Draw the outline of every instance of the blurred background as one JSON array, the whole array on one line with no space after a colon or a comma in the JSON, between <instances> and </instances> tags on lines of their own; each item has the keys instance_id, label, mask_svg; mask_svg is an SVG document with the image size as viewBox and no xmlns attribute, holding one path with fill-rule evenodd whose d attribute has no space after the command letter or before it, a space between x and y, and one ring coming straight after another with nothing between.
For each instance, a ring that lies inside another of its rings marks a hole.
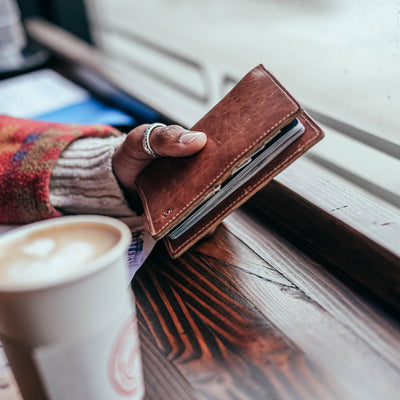
<instances>
[{"instance_id":1,"label":"blurred background","mask_svg":"<svg viewBox=\"0 0 400 400\"><path fill-rule=\"evenodd\" d=\"M97 49L117 66L120 76L138 97L173 120L189 127L225 94L240 77L257 64L264 63L327 131L326 139L316 146L301 162L312 168L322 171L341 185L353 187L398 213L400 207L400 2L395 0L114 0L18 0L23 20L39 16L66 30Z\"/></svg>"}]
</instances>

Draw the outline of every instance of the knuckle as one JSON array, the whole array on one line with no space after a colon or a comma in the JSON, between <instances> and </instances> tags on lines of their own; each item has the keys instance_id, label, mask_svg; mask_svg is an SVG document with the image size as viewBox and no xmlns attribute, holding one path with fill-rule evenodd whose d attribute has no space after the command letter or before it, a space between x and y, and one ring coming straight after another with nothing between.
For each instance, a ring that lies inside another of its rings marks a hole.
<instances>
[{"instance_id":1,"label":"knuckle","mask_svg":"<svg viewBox=\"0 0 400 400\"><path fill-rule=\"evenodd\" d=\"M169 125L166 130L170 136L177 140L184 130L185 129L178 125Z\"/></svg>"},{"instance_id":2,"label":"knuckle","mask_svg":"<svg viewBox=\"0 0 400 400\"><path fill-rule=\"evenodd\" d=\"M157 144L162 145L172 144L177 142L179 141L179 137L182 131L181 127L177 125L168 125L170 126L160 127L156 128L155 135L154 135L157 142Z\"/></svg>"},{"instance_id":3,"label":"knuckle","mask_svg":"<svg viewBox=\"0 0 400 400\"><path fill-rule=\"evenodd\" d=\"M150 137L150 139L152 142L156 142L157 144L161 144L165 142L167 140L168 136L168 132L166 128L167 127L156 127L153 131Z\"/></svg>"}]
</instances>

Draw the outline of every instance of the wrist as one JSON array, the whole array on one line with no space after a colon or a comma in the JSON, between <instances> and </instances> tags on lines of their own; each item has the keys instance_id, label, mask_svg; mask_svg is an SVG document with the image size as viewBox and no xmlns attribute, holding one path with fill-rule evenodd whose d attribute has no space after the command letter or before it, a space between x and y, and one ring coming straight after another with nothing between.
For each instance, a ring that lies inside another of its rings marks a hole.
<instances>
[{"instance_id":1,"label":"wrist","mask_svg":"<svg viewBox=\"0 0 400 400\"><path fill-rule=\"evenodd\" d=\"M120 217L134 215L127 202L112 169L112 160L115 150L125 138L121 137L97 138L88 138L75 140L64 150L52 171L50 181L50 200L55 207L67 213L94 213Z\"/></svg>"}]
</instances>

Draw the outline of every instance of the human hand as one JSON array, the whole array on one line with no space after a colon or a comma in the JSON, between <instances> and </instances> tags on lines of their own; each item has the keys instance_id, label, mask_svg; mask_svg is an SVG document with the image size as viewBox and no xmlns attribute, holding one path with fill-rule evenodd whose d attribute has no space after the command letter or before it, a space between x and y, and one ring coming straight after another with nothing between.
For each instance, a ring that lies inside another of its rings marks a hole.
<instances>
[{"instance_id":1,"label":"human hand","mask_svg":"<svg viewBox=\"0 0 400 400\"><path fill-rule=\"evenodd\" d=\"M136 193L135 181L140 172L155 159L143 149L143 136L146 129L149 125L145 124L137 127L130 132L124 142L116 151L113 158L113 170L125 193L128 198L128 202L138 201L138 197ZM154 152L163 157L182 157L194 154L201 150L205 145L207 141L206 133L189 131L178 125L171 125L169 126L158 126L153 129L149 137L150 145Z\"/></svg>"}]
</instances>

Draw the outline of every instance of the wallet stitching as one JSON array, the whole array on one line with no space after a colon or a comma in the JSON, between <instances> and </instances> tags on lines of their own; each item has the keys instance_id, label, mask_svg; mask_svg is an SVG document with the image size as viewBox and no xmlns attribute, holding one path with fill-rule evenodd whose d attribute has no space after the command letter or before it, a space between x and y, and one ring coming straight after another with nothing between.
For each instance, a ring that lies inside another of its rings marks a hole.
<instances>
[{"instance_id":1,"label":"wallet stitching","mask_svg":"<svg viewBox=\"0 0 400 400\"><path fill-rule=\"evenodd\" d=\"M259 181L246 189L246 192L236 199L236 201L226 208L214 218L210 221L202 228L198 231L196 237L197 237L206 230L218 219L219 219L222 213L229 212L244 196L248 195L248 191L250 191L254 188L261 185L266 180ZM284 163L279 165L272 170L266 179L267 179L272 175L273 175L276 170L281 168L284 169L296 155L304 149L308 145L312 144L312 141L306 143L302 146L288 158L286 160ZM171 242L166 242L171 252L174 254L178 253L183 247L185 247L187 243L193 240L193 236L187 239L187 240L174 250L171 246ZM317 135L318 132L314 125L311 122L311 121L305 113L304 118L310 123L310 127L314 130Z\"/></svg>"},{"instance_id":2,"label":"wallet stitching","mask_svg":"<svg viewBox=\"0 0 400 400\"><path fill-rule=\"evenodd\" d=\"M233 159L230 163L226 165L225 169L220 172L210 183L206 185L204 189L199 193L190 201L175 215L160 227L157 232L155 231L151 216L149 210L149 208L146 197L142 191L140 190L142 194L142 200L144 200L147 213L150 217L148 222L151 226L151 230L154 234L158 234L160 232L173 221L177 218L200 197L230 168L232 164L233 164L244 154L279 125L280 123L292 115L296 112L299 106L297 102L288 94L284 88L276 79L276 78L263 67L261 67L261 71L271 79L275 85L296 108L287 114L283 117L269 129L261 135L251 144Z\"/></svg>"},{"instance_id":3,"label":"wallet stitching","mask_svg":"<svg viewBox=\"0 0 400 400\"><path fill-rule=\"evenodd\" d=\"M151 218L146 218L147 224L150 225L150 229L151 233L155 234L154 225L153 227L152 219L150 215L150 212L146 196L144 192L142 190L140 186L137 187L139 188L137 188L141 195L142 201L143 203L144 201L144 206L146 210L146 215L147 215Z\"/></svg>"}]
</instances>

